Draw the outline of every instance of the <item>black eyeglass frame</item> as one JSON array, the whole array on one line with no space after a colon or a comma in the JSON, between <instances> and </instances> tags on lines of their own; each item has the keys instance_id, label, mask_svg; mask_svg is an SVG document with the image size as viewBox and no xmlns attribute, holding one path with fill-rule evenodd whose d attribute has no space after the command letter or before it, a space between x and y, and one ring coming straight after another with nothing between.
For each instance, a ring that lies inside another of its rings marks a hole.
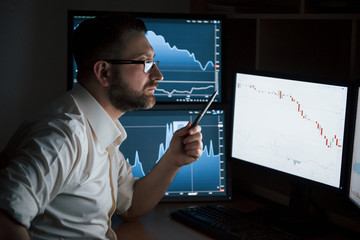
<instances>
[{"instance_id":1,"label":"black eyeglass frame","mask_svg":"<svg viewBox=\"0 0 360 240\"><path fill-rule=\"evenodd\" d=\"M153 69L154 65L159 66L159 61L147 60L128 60L110 59L106 59L102 60L105 61L111 64L144 64L144 73L148 73L149 71ZM151 66L146 69L147 64L151 64Z\"/></svg>"}]
</instances>

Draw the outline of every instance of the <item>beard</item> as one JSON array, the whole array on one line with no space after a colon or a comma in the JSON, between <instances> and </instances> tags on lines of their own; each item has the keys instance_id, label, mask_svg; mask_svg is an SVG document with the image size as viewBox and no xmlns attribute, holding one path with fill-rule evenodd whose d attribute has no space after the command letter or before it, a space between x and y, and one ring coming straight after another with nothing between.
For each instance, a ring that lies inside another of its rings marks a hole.
<instances>
[{"instance_id":1,"label":"beard","mask_svg":"<svg viewBox=\"0 0 360 240\"><path fill-rule=\"evenodd\" d=\"M144 110L149 109L153 107L156 101L155 97L151 92L150 94L140 93L130 89L122 80L114 84L111 84L109 91L109 98L112 105L119 110L126 111L126 112L136 110ZM144 89L151 87L157 87L158 83L157 82L152 84L151 83L144 85Z\"/></svg>"}]
</instances>

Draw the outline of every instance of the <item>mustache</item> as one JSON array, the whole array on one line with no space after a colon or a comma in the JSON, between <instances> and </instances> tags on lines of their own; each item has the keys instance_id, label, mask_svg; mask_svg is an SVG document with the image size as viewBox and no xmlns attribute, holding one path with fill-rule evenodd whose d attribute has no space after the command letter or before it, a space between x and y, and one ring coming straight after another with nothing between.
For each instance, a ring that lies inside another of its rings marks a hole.
<instances>
[{"instance_id":1,"label":"mustache","mask_svg":"<svg viewBox=\"0 0 360 240\"><path fill-rule=\"evenodd\" d=\"M145 85L144 88L151 88L156 87L154 88L158 87L159 83L157 82L153 83L150 83Z\"/></svg>"}]
</instances>

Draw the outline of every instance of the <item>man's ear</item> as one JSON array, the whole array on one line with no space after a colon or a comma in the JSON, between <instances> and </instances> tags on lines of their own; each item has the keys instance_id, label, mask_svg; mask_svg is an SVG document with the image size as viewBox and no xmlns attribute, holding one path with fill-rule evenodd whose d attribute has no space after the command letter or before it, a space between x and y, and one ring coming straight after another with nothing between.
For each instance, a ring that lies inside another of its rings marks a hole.
<instances>
[{"instance_id":1,"label":"man's ear","mask_svg":"<svg viewBox=\"0 0 360 240\"><path fill-rule=\"evenodd\" d=\"M94 65L93 70L96 77L98 81L103 87L107 87L110 85L109 76L109 68L110 66L107 62L103 61L97 61Z\"/></svg>"}]
</instances>

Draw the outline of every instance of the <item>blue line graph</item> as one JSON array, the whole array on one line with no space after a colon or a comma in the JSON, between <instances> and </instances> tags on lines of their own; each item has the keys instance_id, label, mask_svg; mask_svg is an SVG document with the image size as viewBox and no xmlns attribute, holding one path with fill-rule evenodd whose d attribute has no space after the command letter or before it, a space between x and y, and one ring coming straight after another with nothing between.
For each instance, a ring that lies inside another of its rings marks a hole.
<instances>
[{"instance_id":1,"label":"blue line graph","mask_svg":"<svg viewBox=\"0 0 360 240\"><path fill-rule=\"evenodd\" d=\"M212 25L199 25L190 32L183 32L190 26L187 24L178 24L172 25L163 23L160 26L147 23L148 31L146 35L149 42L154 48L156 55L155 59L160 62L159 68L164 77L164 81L160 82L155 94L158 101L207 101L207 98L216 90L220 90L220 68L221 51L220 46L220 36L215 37L216 28ZM220 100L222 96L218 95L216 101ZM194 49L193 52L188 49ZM203 36L207 36L204 40ZM178 45L184 46L180 48Z\"/></svg>"},{"instance_id":2,"label":"blue line graph","mask_svg":"<svg viewBox=\"0 0 360 240\"><path fill-rule=\"evenodd\" d=\"M197 60L194 53L190 53L187 49L180 49L175 46L170 46L170 44L166 41L164 37L160 35L156 35L153 31L149 30L146 35L147 39L156 51L157 57L155 58L161 62L161 70L172 70L177 69L175 70L192 71L214 71L214 65L213 61L208 61L204 64Z\"/></svg>"},{"instance_id":3,"label":"blue line graph","mask_svg":"<svg viewBox=\"0 0 360 240\"><path fill-rule=\"evenodd\" d=\"M220 168L219 170L220 154L214 155L213 144L211 139L210 144L209 151L207 146L204 147L203 154L193 165L186 166L181 169L170 186L168 192L180 191L182 192L205 191L219 191ZM133 166L132 164L132 170L134 177L142 178L146 175L145 171L140 160L138 150L135 153L135 161ZM157 163L166 151L168 146L165 149L163 144L161 143L159 147L159 157L156 163ZM166 138L166 142L171 139L172 135L167 124ZM191 175L198 176L197 180L197 184L192 182L193 178ZM205 176L210 176L207 174L211 174L210 178ZM129 158L125 159L129 162ZM208 169L205 171L203 170Z\"/></svg>"},{"instance_id":4,"label":"blue line graph","mask_svg":"<svg viewBox=\"0 0 360 240\"><path fill-rule=\"evenodd\" d=\"M185 110L177 111L172 110L168 111L139 111L125 114L120 120L128 134L127 140L121 145L120 150L124 155L126 160L132 165L132 172L134 176L140 178L146 175L161 158L169 147L174 131L184 126L188 121L192 121L196 116L195 112L191 112ZM200 195L217 194L221 195L225 193L224 177L225 171L224 155L223 124L223 111L208 112L202 120L203 136L204 147L202 156L194 163L181 168L168 189L167 195L174 196L182 194L191 194L195 193Z\"/></svg>"},{"instance_id":5,"label":"blue line graph","mask_svg":"<svg viewBox=\"0 0 360 240\"><path fill-rule=\"evenodd\" d=\"M160 62L160 69L165 79L160 83L155 93L158 102L205 102L212 93L217 90L221 93L221 72L222 67L221 56L221 25L219 21L195 21L189 21L182 19L163 19L143 18L148 30L147 36L150 43L154 48L156 55L155 59ZM215 98L215 101L221 101L221 94Z\"/></svg>"},{"instance_id":6,"label":"blue line graph","mask_svg":"<svg viewBox=\"0 0 360 240\"><path fill-rule=\"evenodd\" d=\"M156 91L164 93L170 95L172 95L176 93L191 94L195 93L193 92L199 90L214 89L216 87L212 85L209 86L203 87L193 87L188 91L186 90L182 91L174 89L170 92L164 89L159 89L159 87ZM215 90L211 90L213 91Z\"/></svg>"}]
</instances>

